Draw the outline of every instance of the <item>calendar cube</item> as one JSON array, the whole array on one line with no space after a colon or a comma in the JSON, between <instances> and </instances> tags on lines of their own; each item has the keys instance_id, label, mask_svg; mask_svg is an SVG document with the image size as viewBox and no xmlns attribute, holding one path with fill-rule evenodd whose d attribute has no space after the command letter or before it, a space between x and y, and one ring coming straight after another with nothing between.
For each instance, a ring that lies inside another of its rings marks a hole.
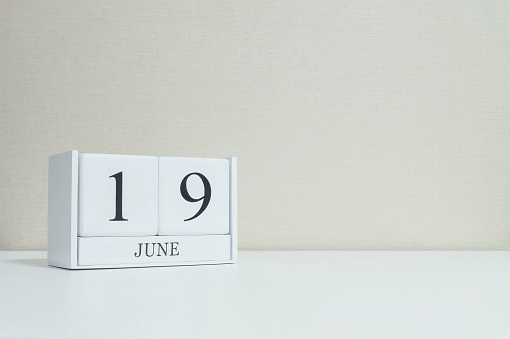
<instances>
[{"instance_id":1,"label":"calendar cube","mask_svg":"<svg viewBox=\"0 0 510 339\"><path fill-rule=\"evenodd\" d=\"M230 183L229 172L229 161L224 159L185 158L159 157L159 228L158 235L194 235L229 234Z\"/></svg>"},{"instance_id":2,"label":"calendar cube","mask_svg":"<svg viewBox=\"0 0 510 339\"><path fill-rule=\"evenodd\" d=\"M79 169L78 192L79 207L78 220L78 235L82 237L107 236L145 236L156 235L158 230L158 158L151 156L112 155L102 154L85 154L79 154Z\"/></svg>"}]
</instances>

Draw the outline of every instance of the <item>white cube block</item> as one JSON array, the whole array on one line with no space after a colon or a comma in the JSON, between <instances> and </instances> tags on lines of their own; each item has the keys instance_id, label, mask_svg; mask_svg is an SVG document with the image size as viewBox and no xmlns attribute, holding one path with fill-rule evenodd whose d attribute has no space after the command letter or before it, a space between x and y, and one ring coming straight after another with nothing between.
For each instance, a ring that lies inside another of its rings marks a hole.
<instances>
[{"instance_id":1,"label":"white cube block","mask_svg":"<svg viewBox=\"0 0 510 339\"><path fill-rule=\"evenodd\" d=\"M159 157L159 228L158 235L194 235L229 234L229 219L230 193L229 162L225 159Z\"/></svg>"},{"instance_id":2,"label":"white cube block","mask_svg":"<svg viewBox=\"0 0 510 339\"><path fill-rule=\"evenodd\" d=\"M79 184L78 190L79 200L78 235L82 237L105 236L145 236L156 235L158 230L158 158L151 156L112 155L102 154L85 154L79 154Z\"/></svg>"}]
</instances>

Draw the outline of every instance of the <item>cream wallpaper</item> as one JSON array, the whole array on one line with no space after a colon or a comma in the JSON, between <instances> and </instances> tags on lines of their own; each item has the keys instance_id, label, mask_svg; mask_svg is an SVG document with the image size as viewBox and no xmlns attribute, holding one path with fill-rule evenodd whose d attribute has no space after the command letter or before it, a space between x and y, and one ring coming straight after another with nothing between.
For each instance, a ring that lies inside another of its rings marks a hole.
<instances>
[{"instance_id":1,"label":"cream wallpaper","mask_svg":"<svg viewBox=\"0 0 510 339\"><path fill-rule=\"evenodd\" d=\"M510 250L510 3L506 1L181 1L0 1L0 250L41 250L46 248L48 156L76 148L81 152L206 157L238 156L239 166L239 246L241 250L308 250L367 249L410 250L421 249Z\"/></svg>"}]
</instances>

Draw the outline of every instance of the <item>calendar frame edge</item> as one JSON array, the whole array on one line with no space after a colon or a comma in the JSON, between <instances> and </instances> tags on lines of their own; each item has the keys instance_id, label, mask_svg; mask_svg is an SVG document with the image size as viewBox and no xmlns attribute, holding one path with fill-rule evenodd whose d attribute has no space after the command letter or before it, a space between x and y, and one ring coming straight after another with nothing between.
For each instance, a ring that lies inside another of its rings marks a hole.
<instances>
[{"instance_id":1,"label":"calendar frame edge","mask_svg":"<svg viewBox=\"0 0 510 339\"><path fill-rule=\"evenodd\" d=\"M47 241L48 265L53 266L71 269L77 268L77 235L78 213L78 151L74 150L54 155L49 157L48 182L48 234Z\"/></svg>"}]
</instances>

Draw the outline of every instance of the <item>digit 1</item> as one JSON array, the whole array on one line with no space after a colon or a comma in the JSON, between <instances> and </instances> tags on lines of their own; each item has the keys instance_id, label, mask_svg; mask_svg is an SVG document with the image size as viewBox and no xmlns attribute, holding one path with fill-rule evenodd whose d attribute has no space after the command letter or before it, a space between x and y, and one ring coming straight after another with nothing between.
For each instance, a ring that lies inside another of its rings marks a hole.
<instances>
[{"instance_id":1,"label":"digit 1","mask_svg":"<svg viewBox=\"0 0 510 339\"><path fill-rule=\"evenodd\" d=\"M109 219L109 221L127 221L129 220L123 218L122 213L122 199L123 193L122 195L123 185L123 172L119 172L115 174L110 176L111 179L111 177L115 178L116 182L116 207L115 218L113 219Z\"/></svg>"},{"instance_id":2,"label":"digit 1","mask_svg":"<svg viewBox=\"0 0 510 339\"><path fill-rule=\"evenodd\" d=\"M210 201L211 195L211 186L207 178L203 174L196 172L189 174L185 176L181 182L180 188L181 194L184 199L189 202L197 202L203 200L202 205L197 213L193 216L183 221L189 221L194 219L198 217L207 207ZM187 180L191 175L195 175L199 176L203 183L204 187L204 196L197 198L192 198L189 194L187 187Z\"/></svg>"}]
</instances>

